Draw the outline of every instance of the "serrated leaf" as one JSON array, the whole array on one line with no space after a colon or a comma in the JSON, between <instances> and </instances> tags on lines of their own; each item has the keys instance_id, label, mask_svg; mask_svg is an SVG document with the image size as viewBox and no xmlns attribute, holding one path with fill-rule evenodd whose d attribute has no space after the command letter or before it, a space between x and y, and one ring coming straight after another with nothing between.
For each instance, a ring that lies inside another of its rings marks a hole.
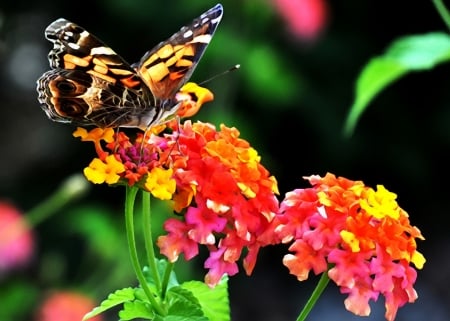
<instances>
[{"instance_id":1,"label":"serrated leaf","mask_svg":"<svg viewBox=\"0 0 450 321\"><path fill-rule=\"evenodd\" d=\"M117 290L109 295L105 300L101 302L100 306L96 307L90 312L85 315L82 320L84 321L95 316L100 314L109 309L118 305L130 301L135 300L134 289L129 287L123 289Z\"/></svg>"},{"instance_id":2,"label":"serrated leaf","mask_svg":"<svg viewBox=\"0 0 450 321\"><path fill-rule=\"evenodd\" d=\"M166 321L208 321L208 318L204 316L192 316L188 317L175 315L169 315L165 317L157 320ZM154 320L156 321L156 319Z\"/></svg>"},{"instance_id":3,"label":"serrated leaf","mask_svg":"<svg viewBox=\"0 0 450 321\"><path fill-rule=\"evenodd\" d=\"M135 300L135 301L126 302L125 301L123 310L119 311L119 314L120 320L131 320L137 318L139 318L151 320L154 318L154 315L149 305L144 302L139 300Z\"/></svg>"},{"instance_id":4,"label":"serrated leaf","mask_svg":"<svg viewBox=\"0 0 450 321\"><path fill-rule=\"evenodd\" d=\"M202 308L198 300L191 291L185 289L180 286L176 286L171 288L167 293L167 297L169 305L168 311L168 315L177 316L189 317L200 316L204 315Z\"/></svg>"},{"instance_id":5,"label":"serrated leaf","mask_svg":"<svg viewBox=\"0 0 450 321\"><path fill-rule=\"evenodd\" d=\"M441 63L450 61L450 36L445 33L435 32L421 35L415 35L403 37L392 43L392 44L383 55L373 58L369 62L363 69L357 79L355 91L355 99L350 109L344 129L346 135L350 135L353 131L359 118L372 100L384 89L392 83L409 72L414 71L421 71L430 69Z\"/></svg>"},{"instance_id":6,"label":"serrated leaf","mask_svg":"<svg viewBox=\"0 0 450 321\"><path fill-rule=\"evenodd\" d=\"M211 288L204 283L199 281L192 281L186 282L181 285L182 287L191 291L198 300L202 308L203 312L208 318L211 321L230 321L230 311L228 289L228 277L223 277L219 284L213 288Z\"/></svg>"}]
</instances>

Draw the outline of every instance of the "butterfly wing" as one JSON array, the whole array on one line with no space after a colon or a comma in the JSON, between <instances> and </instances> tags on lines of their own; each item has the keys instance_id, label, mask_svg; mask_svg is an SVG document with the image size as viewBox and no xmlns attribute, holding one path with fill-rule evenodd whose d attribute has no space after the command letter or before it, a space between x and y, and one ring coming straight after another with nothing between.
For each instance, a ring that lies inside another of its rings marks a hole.
<instances>
[{"instance_id":1,"label":"butterfly wing","mask_svg":"<svg viewBox=\"0 0 450 321\"><path fill-rule=\"evenodd\" d=\"M217 4L187 25L183 27L166 41L162 42L145 54L137 64L133 65L136 69L140 77L150 89L154 96L161 100L172 99L175 94L180 88L190 77L207 47L222 17L223 11L222 5Z\"/></svg>"},{"instance_id":2,"label":"butterfly wing","mask_svg":"<svg viewBox=\"0 0 450 321\"><path fill-rule=\"evenodd\" d=\"M92 75L82 70L53 69L43 74L38 81L38 99L44 111L50 119L58 122L73 123L80 125L94 125L100 127L135 127L144 128L155 119L159 117L159 108L151 107L140 91L129 89L118 83L113 83Z\"/></svg>"},{"instance_id":3,"label":"butterfly wing","mask_svg":"<svg viewBox=\"0 0 450 321\"><path fill-rule=\"evenodd\" d=\"M130 66L116 53L97 38L79 26L62 18L55 21L48 26L44 36L55 45L49 54L51 70L43 74L37 81L38 98L42 108L50 119L61 122L74 122L85 125L95 125L101 127L137 127L144 129L173 117L179 105L174 99L175 93L190 77L211 39L222 17L223 9L219 3L184 27L166 41L162 42L146 54L137 64Z\"/></svg>"},{"instance_id":4,"label":"butterfly wing","mask_svg":"<svg viewBox=\"0 0 450 321\"><path fill-rule=\"evenodd\" d=\"M50 65L53 69L43 74L37 81L38 99L43 109L50 119L61 122L74 122L84 125L96 125L100 127L112 127L123 126L138 127L142 116L153 120L158 111L150 107L155 105L155 99L147 87L128 63L97 38L81 27L65 19L61 18L50 24L45 31L45 35L54 45L48 56Z\"/></svg>"},{"instance_id":5,"label":"butterfly wing","mask_svg":"<svg viewBox=\"0 0 450 321\"><path fill-rule=\"evenodd\" d=\"M141 83L133 68L115 52L96 37L78 25L62 18L60 18L49 25L45 31L45 37L53 43L53 47L48 56L50 65L53 69L82 70L112 83L119 81L125 86L132 88L139 88Z\"/></svg>"}]
</instances>

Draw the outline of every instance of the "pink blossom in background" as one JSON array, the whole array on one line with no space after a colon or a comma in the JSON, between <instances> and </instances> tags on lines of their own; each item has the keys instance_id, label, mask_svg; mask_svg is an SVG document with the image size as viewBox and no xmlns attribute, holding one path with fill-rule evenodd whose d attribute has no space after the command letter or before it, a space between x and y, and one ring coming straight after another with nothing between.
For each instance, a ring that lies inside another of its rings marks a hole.
<instances>
[{"instance_id":1,"label":"pink blossom in background","mask_svg":"<svg viewBox=\"0 0 450 321\"><path fill-rule=\"evenodd\" d=\"M4 201L0 201L0 275L7 271L23 266L30 261L33 253L34 245L34 238L31 230L27 222L20 211L10 203Z\"/></svg>"},{"instance_id":2,"label":"pink blossom in background","mask_svg":"<svg viewBox=\"0 0 450 321\"><path fill-rule=\"evenodd\" d=\"M38 311L37 321L81 321L86 313L90 312L96 305L92 299L83 294L69 291L60 291L52 294L45 299ZM91 321L102 321L103 319L100 315L88 319Z\"/></svg>"},{"instance_id":3,"label":"pink blossom in background","mask_svg":"<svg viewBox=\"0 0 450 321\"><path fill-rule=\"evenodd\" d=\"M328 15L327 5L325 0L273 0L273 3L281 16L286 22L291 33L302 40L311 41L316 40L324 29L327 21Z\"/></svg>"}]
</instances>

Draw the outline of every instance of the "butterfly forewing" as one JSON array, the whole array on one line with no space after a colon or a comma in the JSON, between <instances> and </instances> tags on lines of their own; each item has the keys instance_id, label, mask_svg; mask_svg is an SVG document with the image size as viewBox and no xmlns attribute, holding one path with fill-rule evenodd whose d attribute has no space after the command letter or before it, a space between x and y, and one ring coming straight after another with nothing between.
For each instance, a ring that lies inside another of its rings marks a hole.
<instances>
[{"instance_id":1,"label":"butterfly forewing","mask_svg":"<svg viewBox=\"0 0 450 321\"><path fill-rule=\"evenodd\" d=\"M145 82L155 96L161 99L166 99L171 98L190 77L207 47L221 19L223 12L222 6L218 4L194 20L190 24L183 27L176 33L166 41L159 44L150 51L146 53L136 67L140 76Z\"/></svg>"}]
</instances>

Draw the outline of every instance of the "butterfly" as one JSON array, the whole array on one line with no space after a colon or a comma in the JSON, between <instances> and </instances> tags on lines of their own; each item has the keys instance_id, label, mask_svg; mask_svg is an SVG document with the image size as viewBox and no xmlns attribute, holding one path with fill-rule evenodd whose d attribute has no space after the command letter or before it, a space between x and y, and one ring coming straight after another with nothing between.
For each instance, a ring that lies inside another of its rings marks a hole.
<instances>
[{"instance_id":1,"label":"butterfly","mask_svg":"<svg viewBox=\"0 0 450 321\"><path fill-rule=\"evenodd\" d=\"M75 123L81 125L93 125L99 127L132 127L146 130L153 126L161 124L175 116L180 104L174 97L178 91L189 79L211 40L223 14L222 4L217 4L186 25L168 39L162 42L146 53L138 62L131 65L96 37L78 25L62 18L51 23L45 30L45 37L54 44L48 55L51 70L44 73L37 81L38 100L43 110L51 120L66 123Z\"/></svg>"}]
</instances>

